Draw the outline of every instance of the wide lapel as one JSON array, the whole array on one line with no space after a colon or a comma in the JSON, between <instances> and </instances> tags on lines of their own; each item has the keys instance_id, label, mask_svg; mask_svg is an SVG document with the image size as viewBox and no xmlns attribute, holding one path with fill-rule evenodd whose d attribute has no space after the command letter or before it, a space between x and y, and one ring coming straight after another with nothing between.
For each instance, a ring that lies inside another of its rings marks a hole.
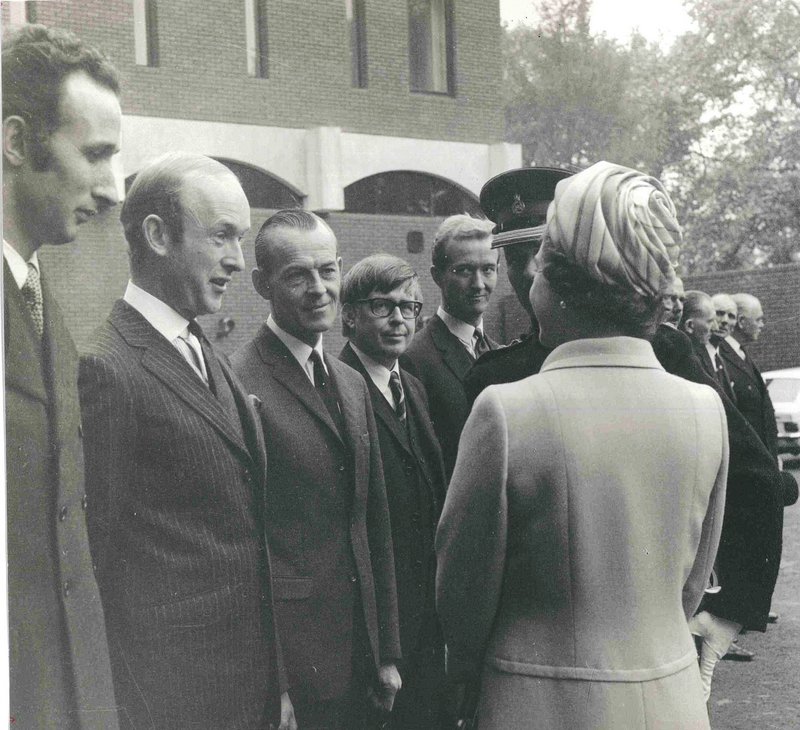
<instances>
[{"instance_id":1,"label":"wide lapel","mask_svg":"<svg viewBox=\"0 0 800 730\"><path fill-rule=\"evenodd\" d=\"M692 340L693 349L707 374L714 378L716 380L718 380L714 364L705 346L705 345L699 343L694 340Z\"/></svg>"},{"instance_id":2,"label":"wide lapel","mask_svg":"<svg viewBox=\"0 0 800 730\"><path fill-rule=\"evenodd\" d=\"M60 308L51 292L45 274L41 275L44 317L43 346L45 366L52 384L52 410L56 436L59 443L67 442L75 436L73 431L80 421L77 391L78 357L74 343L63 319Z\"/></svg>"},{"instance_id":3,"label":"wide lapel","mask_svg":"<svg viewBox=\"0 0 800 730\"><path fill-rule=\"evenodd\" d=\"M729 365L728 372L732 384L740 379L739 374L743 375L746 380L753 381L753 377L746 363L727 342L723 340L720 344L720 354L723 358L726 364ZM731 370L735 370L737 374L735 377Z\"/></svg>"},{"instance_id":4,"label":"wide lapel","mask_svg":"<svg viewBox=\"0 0 800 730\"><path fill-rule=\"evenodd\" d=\"M442 355L443 360L461 383L473 364L473 360L462 343L451 333L441 318L435 315L427 325L430 329L430 335L435 345Z\"/></svg>"},{"instance_id":5,"label":"wide lapel","mask_svg":"<svg viewBox=\"0 0 800 730\"><path fill-rule=\"evenodd\" d=\"M142 350L141 365L195 411L203 417L233 445L248 455L248 449L242 440L241 431L232 424L225 410L210 390L201 380L173 345L169 342L135 309L120 299L115 304L109 320L129 345Z\"/></svg>"},{"instance_id":6,"label":"wide lapel","mask_svg":"<svg viewBox=\"0 0 800 730\"><path fill-rule=\"evenodd\" d=\"M40 357L41 350L27 306L7 264L4 259L4 315L5 377L6 387L23 392L43 403L47 402L48 398L42 370L34 365Z\"/></svg>"},{"instance_id":7,"label":"wide lapel","mask_svg":"<svg viewBox=\"0 0 800 730\"><path fill-rule=\"evenodd\" d=\"M365 381L369 392L375 416L386 426L402 448L410 455L414 456L410 446L405 425L401 423L393 409L373 381L360 359L353 350L348 343L342 352L340 359L359 373Z\"/></svg>"},{"instance_id":8,"label":"wide lapel","mask_svg":"<svg viewBox=\"0 0 800 730\"><path fill-rule=\"evenodd\" d=\"M268 366L270 375L292 393L309 412L321 421L342 441L342 436L339 432L324 403L300 365L285 345L266 325L263 325L255 340L256 347L264 363Z\"/></svg>"},{"instance_id":9,"label":"wide lapel","mask_svg":"<svg viewBox=\"0 0 800 730\"><path fill-rule=\"evenodd\" d=\"M438 482L442 491L446 485L444 465L438 440L432 427L429 417L425 417L428 413L426 405L422 395L424 391L418 392L416 387L410 383L406 373L401 369L401 379L407 404L408 417L412 419L417 431L426 442L432 446L431 452L436 452L438 456L438 464L431 462L429 456L426 462L426 454L422 452L414 454L418 462L427 466L421 470L432 489ZM444 497L444 492L434 489L434 495L440 510ZM436 479L436 471L439 471L440 479ZM420 389L425 388L420 384Z\"/></svg>"}]
</instances>

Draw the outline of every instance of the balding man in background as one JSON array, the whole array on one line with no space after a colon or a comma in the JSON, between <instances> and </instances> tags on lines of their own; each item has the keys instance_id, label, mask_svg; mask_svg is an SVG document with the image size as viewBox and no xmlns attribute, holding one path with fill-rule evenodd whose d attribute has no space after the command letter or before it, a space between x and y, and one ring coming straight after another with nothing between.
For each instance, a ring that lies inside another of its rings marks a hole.
<instances>
[{"instance_id":1,"label":"balding man in background","mask_svg":"<svg viewBox=\"0 0 800 730\"><path fill-rule=\"evenodd\" d=\"M715 325L716 317L714 306L710 296L700 291L691 291L686 292L683 312L679 327L691 340L694 351L706 372L713 377L717 377L716 370L713 359L713 350L708 350L712 330Z\"/></svg>"},{"instance_id":2,"label":"balding man in background","mask_svg":"<svg viewBox=\"0 0 800 730\"><path fill-rule=\"evenodd\" d=\"M737 307L737 320L732 332L720 345L720 354L725 364L731 380L737 407L754 429L770 452L777 458L777 429L773 406L759 369L746 353L746 347L758 340L765 325L763 310L760 301L752 295L742 293L731 296Z\"/></svg>"}]
</instances>

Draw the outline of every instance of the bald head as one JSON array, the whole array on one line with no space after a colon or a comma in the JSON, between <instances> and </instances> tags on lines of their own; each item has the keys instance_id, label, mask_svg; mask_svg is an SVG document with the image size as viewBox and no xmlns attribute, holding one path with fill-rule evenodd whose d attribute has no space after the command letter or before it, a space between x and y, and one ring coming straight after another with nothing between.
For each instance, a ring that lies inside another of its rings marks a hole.
<instances>
[{"instance_id":1,"label":"bald head","mask_svg":"<svg viewBox=\"0 0 800 730\"><path fill-rule=\"evenodd\" d=\"M735 338L741 343L748 343L757 341L765 324L763 310L760 301L752 295L744 293L739 293L732 296L738 310L736 326L733 333Z\"/></svg>"},{"instance_id":2,"label":"bald head","mask_svg":"<svg viewBox=\"0 0 800 730\"><path fill-rule=\"evenodd\" d=\"M680 327L688 336L699 344L705 345L709 342L712 330L716 321L715 308L710 296L700 291L688 291L686 295Z\"/></svg>"},{"instance_id":3,"label":"bald head","mask_svg":"<svg viewBox=\"0 0 800 730\"><path fill-rule=\"evenodd\" d=\"M712 301L714 305L716 317L715 327L712 331L711 342L716 345L720 341L726 337L732 335L736 323L738 311L737 305L729 294L722 293L718 293L712 296Z\"/></svg>"}]
</instances>

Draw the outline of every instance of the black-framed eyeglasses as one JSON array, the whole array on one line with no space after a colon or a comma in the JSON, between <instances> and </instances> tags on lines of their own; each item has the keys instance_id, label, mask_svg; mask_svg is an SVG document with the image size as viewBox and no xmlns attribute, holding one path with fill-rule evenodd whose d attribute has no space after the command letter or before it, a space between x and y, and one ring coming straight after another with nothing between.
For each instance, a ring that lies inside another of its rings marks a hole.
<instances>
[{"instance_id":1,"label":"black-framed eyeglasses","mask_svg":"<svg viewBox=\"0 0 800 730\"><path fill-rule=\"evenodd\" d=\"M394 312L395 308L399 308L402 317L407 320L411 320L418 317L424 305L420 302L411 300L396 301L386 298L370 298L357 300L357 303L368 303L372 314L377 317L383 318L388 317Z\"/></svg>"},{"instance_id":2,"label":"black-framed eyeglasses","mask_svg":"<svg viewBox=\"0 0 800 730\"><path fill-rule=\"evenodd\" d=\"M484 278L489 278L494 276L497 274L498 264L487 264L479 266L468 264L464 264L462 265L454 266L449 268L449 271L460 278L467 279L471 279L479 270Z\"/></svg>"}]
</instances>

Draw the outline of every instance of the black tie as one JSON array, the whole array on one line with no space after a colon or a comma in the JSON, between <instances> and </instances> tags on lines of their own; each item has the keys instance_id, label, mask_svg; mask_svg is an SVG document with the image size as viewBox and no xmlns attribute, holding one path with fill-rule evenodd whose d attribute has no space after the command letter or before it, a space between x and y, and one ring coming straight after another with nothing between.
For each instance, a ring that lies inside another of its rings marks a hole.
<instances>
[{"instance_id":1,"label":"black tie","mask_svg":"<svg viewBox=\"0 0 800 730\"><path fill-rule=\"evenodd\" d=\"M312 349L310 357L313 363L314 384L317 391L320 395L334 423L341 435L343 431L343 420L340 408L333 384L328 381L328 377L320 354L316 349Z\"/></svg>"},{"instance_id":2,"label":"black tie","mask_svg":"<svg viewBox=\"0 0 800 730\"><path fill-rule=\"evenodd\" d=\"M406 411L406 406L403 389L399 374L395 371L391 371L389 382L389 387L393 397L395 405L395 413L401 422L405 422L407 414Z\"/></svg>"},{"instance_id":3,"label":"black tie","mask_svg":"<svg viewBox=\"0 0 800 730\"><path fill-rule=\"evenodd\" d=\"M475 341L474 346L475 359L479 358L491 349L482 331L476 328L473 336Z\"/></svg>"}]
</instances>

